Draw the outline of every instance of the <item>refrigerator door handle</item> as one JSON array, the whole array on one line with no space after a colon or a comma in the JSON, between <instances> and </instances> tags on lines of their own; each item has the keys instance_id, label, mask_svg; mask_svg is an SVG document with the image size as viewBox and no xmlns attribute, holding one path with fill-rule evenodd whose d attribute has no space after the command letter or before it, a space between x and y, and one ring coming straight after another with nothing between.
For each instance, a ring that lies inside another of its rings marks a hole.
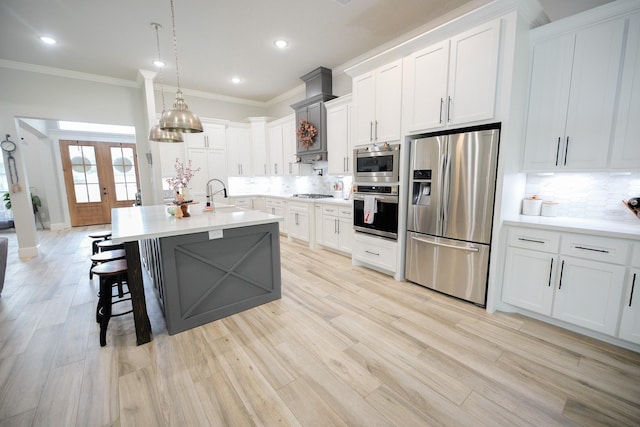
<instances>
[{"instance_id":1,"label":"refrigerator door handle","mask_svg":"<svg viewBox=\"0 0 640 427\"><path fill-rule=\"evenodd\" d=\"M414 236L412 236L411 239L414 240L424 243L430 244L435 246L439 246L448 248L462 250L472 252L479 252L479 249L477 247L469 246L462 246L454 245L443 243L436 242L431 240L429 240Z\"/></svg>"},{"instance_id":2,"label":"refrigerator door handle","mask_svg":"<svg viewBox=\"0 0 640 427\"><path fill-rule=\"evenodd\" d=\"M442 164L443 178L441 181L441 210L440 214L441 218L440 234L445 235L447 231L447 220L449 217L450 189L451 167L449 153L449 144L447 140L443 145L443 155Z\"/></svg>"}]
</instances>

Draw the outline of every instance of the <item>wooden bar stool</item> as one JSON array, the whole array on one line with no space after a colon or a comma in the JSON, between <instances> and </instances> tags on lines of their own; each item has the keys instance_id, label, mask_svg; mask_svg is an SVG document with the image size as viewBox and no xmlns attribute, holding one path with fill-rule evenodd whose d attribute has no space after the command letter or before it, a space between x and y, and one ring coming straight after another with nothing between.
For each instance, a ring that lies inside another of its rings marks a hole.
<instances>
[{"instance_id":1,"label":"wooden bar stool","mask_svg":"<svg viewBox=\"0 0 640 427\"><path fill-rule=\"evenodd\" d=\"M125 249L118 249L116 250L99 252L95 254L91 257L92 264L89 271L90 281L93 277L93 268L98 265L102 263L112 261L125 259Z\"/></svg>"},{"instance_id":2,"label":"wooden bar stool","mask_svg":"<svg viewBox=\"0 0 640 427\"><path fill-rule=\"evenodd\" d=\"M102 241L110 239L112 235L112 231L110 230L101 230L99 231L95 231L87 236L93 239L94 239L92 243L92 254L95 254L94 255L98 252L98 248L97 244Z\"/></svg>"},{"instance_id":3,"label":"wooden bar stool","mask_svg":"<svg viewBox=\"0 0 640 427\"><path fill-rule=\"evenodd\" d=\"M93 274L98 275L100 279L99 295L96 313L96 320L100 325L100 346L106 346L106 336L108 324L111 317L116 317L131 313L133 310L115 314L112 313L112 305L131 300L129 291L123 292L123 284L127 283L127 265L126 260L116 260L102 263L93 267ZM118 293L115 300L112 290L114 286L118 286Z\"/></svg>"},{"instance_id":4,"label":"wooden bar stool","mask_svg":"<svg viewBox=\"0 0 640 427\"><path fill-rule=\"evenodd\" d=\"M97 243L98 252L111 251L119 249L124 249L124 244L122 243L115 243L111 240L110 239L108 240L104 240Z\"/></svg>"}]
</instances>

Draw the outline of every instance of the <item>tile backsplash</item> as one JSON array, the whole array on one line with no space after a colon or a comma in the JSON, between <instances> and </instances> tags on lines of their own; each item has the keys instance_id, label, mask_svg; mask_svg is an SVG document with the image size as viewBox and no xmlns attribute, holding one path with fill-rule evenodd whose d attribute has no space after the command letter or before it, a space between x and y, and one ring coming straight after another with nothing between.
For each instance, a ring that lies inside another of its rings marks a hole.
<instances>
[{"instance_id":1,"label":"tile backsplash","mask_svg":"<svg viewBox=\"0 0 640 427\"><path fill-rule=\"evenodd\" d=\"M545 201L558 202L558 216L635 222L639 220L623 205L622 200L640 196L640 173L559 173L555 174L527 174L525 198L537 195Z\"/></svg>"},{"instance_id":2,"label":"tile backsplash","mask_svg":"<svg viewBox=\"0 0 640 427\"><path fill-rule=\"evenodd\" d=\"M306 193L329 194L337 198L338 194L334 190L334 185L342 185L344 198L348 197L352 181L352 176L341 176L331 175L319 176L315 176L293 176L271 177L251 177L247 178L239 177L229 177L229 189L230 195L261 194L266 194L289 195L299 193Z\"/></svg>"}]
</instances>

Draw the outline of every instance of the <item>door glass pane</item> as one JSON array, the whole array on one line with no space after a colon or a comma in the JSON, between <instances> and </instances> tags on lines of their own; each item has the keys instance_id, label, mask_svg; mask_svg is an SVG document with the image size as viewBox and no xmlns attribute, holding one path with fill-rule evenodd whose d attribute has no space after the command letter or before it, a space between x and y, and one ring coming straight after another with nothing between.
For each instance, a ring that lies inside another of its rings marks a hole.
<instances>
[{"instance_id":1,"label":"door glass pane","mask_svg":"<svg viewBox=\"0 0 640 427\"><path fill-rule=\"evenodd\" d=\"M100 202L101 200L101 193L99 184L88 184L87 187L89 195L89 202Z\"/></svg>"},{"instance_id":2,"label":"door glass pane","mask_svg":"<svg viewBox=\"0 0 640 427\"><path fill-rule=\"evenodd\" d=\"M76 203L101 202L101 196L97 171L96 155L94 147L90 146L75 145L68 147L74 185Z\"/></svg>"},{"instance_id":3,"label":"door glass pane","mask_svg":"<svg viewBox=\"0 0 640 427\"><path fill-rule=\"evenodd\" d=\"M137 184L135 167L134 150L131 148L115 147L111 147L112 170L116 189L116 201L125 201L134 200L138 185Z\"/></svg>"}]
</instances>

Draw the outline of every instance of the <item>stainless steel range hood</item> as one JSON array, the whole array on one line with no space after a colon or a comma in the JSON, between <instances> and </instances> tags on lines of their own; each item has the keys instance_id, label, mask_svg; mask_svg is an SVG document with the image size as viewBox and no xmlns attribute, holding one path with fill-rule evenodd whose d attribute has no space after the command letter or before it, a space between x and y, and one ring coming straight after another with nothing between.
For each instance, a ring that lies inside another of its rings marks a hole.
<instances>
[{"instance_id":1,"label":"stainless steel range hood","mask_svg":"<svg viewBox=\"0 0 640 427\"><path fill-rule=\"evenodd\" d=\"M306 83L306 99L291 105L296 113L296 128L299 129L301 121L307 121L313 125L317 130L317 134L313 139L310 145L306 146L297 138L296 150L297 162L308 163L319 161L327 160L327 156L326 109L323 102L336 98L332 93L332 74L331 70L324 67L319 67L300 78Z\"/></svg>"}]
</instances>

